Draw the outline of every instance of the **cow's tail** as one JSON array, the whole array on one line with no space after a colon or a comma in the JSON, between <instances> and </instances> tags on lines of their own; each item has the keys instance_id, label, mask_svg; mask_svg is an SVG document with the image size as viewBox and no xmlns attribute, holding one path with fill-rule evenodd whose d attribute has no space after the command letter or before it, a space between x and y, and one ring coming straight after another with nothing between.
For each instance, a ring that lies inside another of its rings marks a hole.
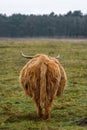
<instances>
[{"instance_id":1,"label":"cow's tail","mask_svg":"<svg viewBox=\"0 0 87 130\"><path fill-rule=\"evenodd\" d=\"M44 105L46 98L46 76L47 68L46 64L42 63L41 68L40 72L41 70L40 75L40 106L43 107L44 107Z\"/></svg>"}]
</instances>

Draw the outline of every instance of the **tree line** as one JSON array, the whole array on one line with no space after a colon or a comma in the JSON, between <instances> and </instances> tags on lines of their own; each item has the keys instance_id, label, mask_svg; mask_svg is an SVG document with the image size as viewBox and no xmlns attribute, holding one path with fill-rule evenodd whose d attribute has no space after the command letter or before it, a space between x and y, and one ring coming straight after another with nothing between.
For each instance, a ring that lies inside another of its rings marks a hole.
<instances>
[{"instance_id":1,"label":"tree line","mask_svg":"<svg viewBox=\"0 0 87 130\"><path fill-rule=\"evenodd\" d=\"M10 16L5 15L1 14L0 15L0 37L87 37L87 14L83 15L84 14L80 11L73 11L75 12L70 11L67 13L62 15L60 14L58 15L53 12L52 12L48 15L49 14L43 15L34 15L32 14L30 15L14 14Z\"/></svg>"}]
</instances>

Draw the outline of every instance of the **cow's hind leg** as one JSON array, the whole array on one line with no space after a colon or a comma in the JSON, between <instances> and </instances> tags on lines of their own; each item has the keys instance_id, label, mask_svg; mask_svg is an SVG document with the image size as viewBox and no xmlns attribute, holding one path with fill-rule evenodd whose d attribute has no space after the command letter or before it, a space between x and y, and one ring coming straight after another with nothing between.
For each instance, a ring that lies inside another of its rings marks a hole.
<instances>
[{"instance_id":1,"label":"cow's hind leg","mask_svg":"<svg viewBox=\"0 0 87 130\"><path fill-rule=\"evenodd\" d=\"M52 99L47 99L46 103L44 109L45 107L45 119L49 119L51 116L51 109L53 101Z\"/></svg>"},{"instance_id":2,"label":"cow's hind leg","mask_svg":"<svg viewBox=\"0 0 87 130\"><path fill-rule=\"evenodd\" d=\"M40 105L40 101L38 97L37 99L35 96L34 100L37 107L37 115L38 117L42 117L42 109Z\"/></svg>"},{"instance_id":3,"label":"cow's hind leg","mask_svg":"<svg viewBox=\"0 0 87 130\"><path fill-rule=\"evenodd\" d=\"M50 110L51 112L51 108L49 107L45 107L45 117L43 118L48 119L51 117Z\"/></svg>"},{"instance_id":4,"label":"cow's hind leg","mask_svg":"<svg viewBox=\"0 0 87 130\"><path fill-rule=\"evenodd\" d=\"M42 117L42 108L39 106L37 106L37 115L38 117Z\"/></svg>"}]
</instances>

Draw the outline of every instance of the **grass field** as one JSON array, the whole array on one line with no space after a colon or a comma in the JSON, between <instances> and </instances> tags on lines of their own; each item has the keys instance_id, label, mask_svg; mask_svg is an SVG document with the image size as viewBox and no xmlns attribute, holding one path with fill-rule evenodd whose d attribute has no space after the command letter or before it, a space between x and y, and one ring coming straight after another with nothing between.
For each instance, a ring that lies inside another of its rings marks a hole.
<instances>
[{"instance_id":1,"label":"grass field","mask_svg":"<svg viewBox=\"0 0 87 130\"><path fill-rule=\"evenodd\" d=\"M0 130L87 130L87 41L85 40L61 40L37 39L4 39L6 40L2 39L0 41ZM34 55L38 53L42 53L47 54L51 56L57 56L59 53L61 57L60 61L61 63L64 67L67 74L68 82L67 81L67 86L65 90L63 95L59 98L55 98L54 103L52 110L52 115L51 119L46 121L43 119L38 119L36 116L36 108L34 104L31 99L27 97L20 86L19 81L19 75L20 71L22 68L28 61L27 59L22 58L21 53L19 52L23 51L26 54L30 55Z\"/></svg>"}]
</instances>

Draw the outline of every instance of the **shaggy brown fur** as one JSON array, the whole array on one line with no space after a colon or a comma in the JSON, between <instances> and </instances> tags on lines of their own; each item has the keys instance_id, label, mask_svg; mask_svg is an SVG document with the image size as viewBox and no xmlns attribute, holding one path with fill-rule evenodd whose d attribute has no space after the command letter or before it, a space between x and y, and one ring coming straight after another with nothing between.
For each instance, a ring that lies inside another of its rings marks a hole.
<instances>
[{"instance_id":1,"label":"shaggy brown fur","mask_svg":"<svg viewBox=\"0 0 87 130\"><path fill-rule=\"evenodd\" d=\"M59 62L59 61L54 58L46 56L47 55L43 55L39 54L41 55L37 55L25 65L21 71L20 76L20 81L23 87L25 92L28 96L32 97L36 104L37 108L37 113L38 117L41 117L42 115L42 108L46 109L45 110L45 117L46 119L50 117L51 105L52 107L53 100L56 95L59 96L63 93L66 84L66 80L67 80L65 72L62 66Z\"/></svg>"}]
</instances>

